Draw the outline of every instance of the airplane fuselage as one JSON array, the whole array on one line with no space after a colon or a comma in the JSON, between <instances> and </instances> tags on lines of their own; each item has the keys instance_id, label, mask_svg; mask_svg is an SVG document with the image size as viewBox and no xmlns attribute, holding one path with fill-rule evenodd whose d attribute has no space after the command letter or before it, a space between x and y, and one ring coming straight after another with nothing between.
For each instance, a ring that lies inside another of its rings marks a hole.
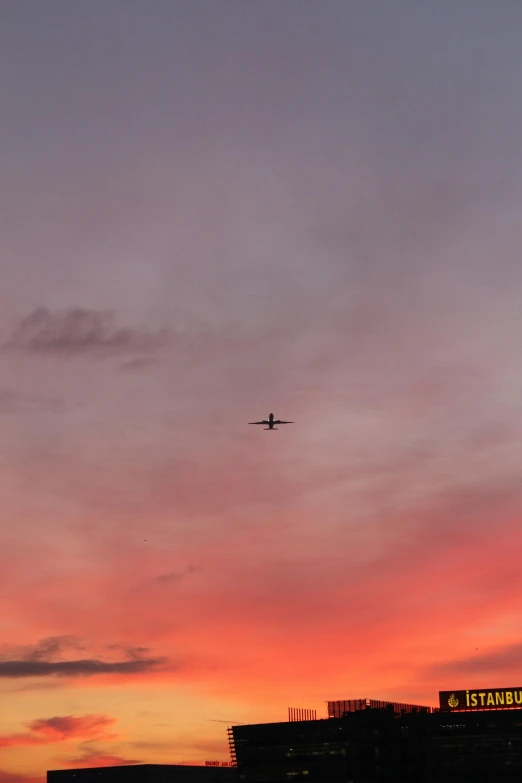
<instances>
[{"instance_id":1,"label":"airplane fuselage","mask_svg":"<svg viewBox=\"0 0 522 783\"><path fill-rule=\"evenodd\" d=\"M268 419L268 420L249 422L249 424L260 425L267 425L264 430L277 430L276 424L289 424L294 422L280 420L278 419L276 420L273 413L270 413Z\"/></svg>"}]
</instances>

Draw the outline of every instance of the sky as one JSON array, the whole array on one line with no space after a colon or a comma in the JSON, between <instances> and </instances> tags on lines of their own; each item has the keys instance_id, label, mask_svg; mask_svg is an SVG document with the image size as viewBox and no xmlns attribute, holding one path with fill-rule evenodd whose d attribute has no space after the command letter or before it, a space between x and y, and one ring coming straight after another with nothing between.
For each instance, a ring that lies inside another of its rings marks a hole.
<instances>
[{"instance_id":1,"label":"sky","mask_svg":"<svg viewBox=\"0 0 522 783\"><path fill-rule=\"evenodd\" d=\"M244 3L239 0L38 0L0 2L0 685L0 783L42 783L47 769L126 763L196 763L229 759L226 730L231 724L286 720L288 707L306 707L326 718L326 700L369 697L437 706L439 690L519 686L522 649L521 317L522 175L522 5L516 0L293 0ZM270 433L246 424L270 413L294 423Z\"/></svg>"}]
</instances>

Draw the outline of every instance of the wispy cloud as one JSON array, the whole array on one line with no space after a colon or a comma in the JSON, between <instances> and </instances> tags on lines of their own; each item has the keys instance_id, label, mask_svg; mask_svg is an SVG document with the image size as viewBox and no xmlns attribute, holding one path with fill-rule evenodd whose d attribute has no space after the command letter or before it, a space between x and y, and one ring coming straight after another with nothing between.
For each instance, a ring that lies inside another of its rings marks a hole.
<instances>
[{"instance_id":1,"label":"wispy cloud","mask_svg":"<svg viewBox=\"0 0 522 783\"><path fill-rule=\"evenodd\" d=\"M109 662L93 659L87 659L70 661L50 662L40 661L36 662L26 661L0 661L0 678L13 678L59 676L66 677L91 676L105 674L133 674L142 673L156 669L169 661L165 658Z\"/></svg>"},{"instance_id":2,"label":"wispy cloud","mask_svg":"<svg viewBox=\"0 0 522 783\"><path fill-rule=\"evenodd\" d=\"M90 715L78 716L68 715L35 720L29 723L27 732L4 735L0 735L0 748L20 746L27 746L44 745L74 739L115 739L116 735L107 733L107 728L115 723L115 719L105 715Z\"/></svg>"},{"instance_id":3,"label":"wispy cloud","mask_svg":"<svg viewBox=\"0 0 522 783\"><path fill-rule=\"evenodd\" d=\"M77 716L72 715L66 716L57 716L49 718L32 721L29 725L31 731L50 738L63 738L72 736L85 737L96 737L101 734L105 734L108 726L112 725L116 722L114 718L106 715L90 714L91 715Z\"/></svg>"},{"instance_id":4,"label":"wispy cloud","mask_svg":"<svg viewBox=\"0 0 522 783\"><path fill-rule=\"evenodd\" d=\"M4 349L31 353L70 356L86 354L102 355L144 351L148 352L166 344L167 332L154 333L116 326L113 313L102 311L73 308L52 312L43 306L33 311L20 322L4 345Z\"/></svg>"},{"instance_id":5,"label":"wispy cloud","mask_svg":"<svg viewBox=\"0 0 522 783\"><path fill-rule=\"evenodd\" d=\"M31 412L37 410L42 410L52 412L58 412L62 411L64 407L63 402L56 398L33 395L27 395L8 389L2 389L0 392L0 414L7 414Z\"/></svg>"},{"instance_id":6,"label":"wispy cloud","mask_svg":"<svg viewBox=\"0 0 522 783\"><path fill-rule=\"evenodd\" d=\"M190 564L186 571L179 571L181 572L174 571L162 574L156 577L155 577L154 581L161 584L167 583L171 583L179 581L186 576L200 570L200 568Z\"/></svg>"},{"instance_id":7,"label":"wispy cloud","mask_svg":"<svg viewBox=\"0 0 522 783\"><path fill-rule=\"evenodd\" d=\"M156 357L147 356L145 357L139 357L135 358L123 363L120 367L120 371L125 373L130 372L136 372L147 369L156 365L158 361Z\"/></svg>"},{"instance_id":8,"label":"wispy cloud","mask_svg":"<svg viewBox=\"0 0 522 783\"><path fill-rule=\"evenodd\" d=\"M16 646L4 646L4 652L0 652L0 661L9 654L14 655L26 661L56 660L61 655L67 651L72 650L86 650L77 637L73 635L62 635L44 638L34 645Z\"/></svg>"},{"instance_id":9,"label":"wispy cloud","mask_svg":"<svg viewBox=\"0 0 522 783\"><path fill-rule=\"evenodd\" d=\"M85 658L69 660L57 660L57 658L72 647L76 649L84 649L78 643L76 637L65 636L46 639L33 647L18 648L18 657L4 653L0 658L0 678L51 677L49 676L67 677L90 676L108 674L137 674L154 670L168 663L168 659L161 657L143 657L143 652L148 652L148 648L118 648L125 651L126 659L114 661L95 658Z\"/></svg>"},{"instance_id":10,"label":"wispy cloud","mask_svg":"<svg viewBox=\"0 0 522 783\"><path fill-rule=\"evenodd\" d=\"M45 783L45 774L40 776L34 776L14 773L4 769L0 769L0 783Z\"/></svg>"},{"instance_id":11,"label":"wispy cloud","mask_svg":"<svg viewBox=\"0 0 522 783\"><path fill-rule=\"evenodd\" d=\"M485 675L512 676L519 677L520 667L522 659L522 643L507 646L503 646L488 652L482 653L478 651L477 655L443 662L429 668L429 675L435 677L453 675L458 676ZM518 681L512 685L518 685Z\"/></svg>"},{"instance_id":12,"label":"wispy cloud","mask_svg":"<svg viewBox=\"0 0 522 783\"><path fill-rule=\"evenodd\" d=\"M128 758L117 754L110 753L84 742L80 747L81 753L77 756L61 759L62 766L71 767L93 767L122 766L140 764L145 762L141 759Z\"/></svg>"}]
</instances>

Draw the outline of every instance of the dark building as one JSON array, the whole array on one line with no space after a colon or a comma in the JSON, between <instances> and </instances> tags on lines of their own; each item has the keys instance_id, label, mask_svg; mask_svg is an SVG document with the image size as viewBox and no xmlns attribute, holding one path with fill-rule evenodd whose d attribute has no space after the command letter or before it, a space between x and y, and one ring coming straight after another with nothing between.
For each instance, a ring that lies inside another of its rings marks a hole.
<instances>
[{"instance_id":1,"label":"dark building","mask_svg":"<svg viewBox=\"0 0 522 783\"><path fill-rule=\"evenodd\" d=\"M47 783L211 783L235 783L237 778L237 770L231 767L174 765L141 764L134 765L47 771Z\"/></svg>"},{"instance_id":2,"label":"dark building","mask_svg":"<svg viewBox=\"0 0 522 783\"><path fill-rule=\"evenodd\" d=\"M467 691L465 699L449 692L450 708L438 710L411 705L377 702L357 701L329 703L329 712L341 712L342 716L319 720L236 726L229 730L240 783L287 783L294 780L299 783L368 783L375 781L416 783L522 783L522 709L471 709L466 705L473 702ZM458 702L464 706L459 710L451 706Z\"/></svg>"},{"instance_id":3,"label":"dark building","mask_svg":"<svg viewBox=\"0 0 522 783\"><path fill-rule=\"evenodd\" d=\"M424 758L427 783L443 781L447 783L493 783L522 781L522 710L485 710L474 712L437 712L430 716L425 725L408 727L414 741L420 741Z\"/></svg>"},{"instance_id":4,"label":"dark building","mask_svg":"<svg viewBox=\"0 0 522 783\"><path fill-rule=\"evenodd\" d=\"M320 720L232 727L239 779L239 783L277 783L291 779L301 783L333 783L340 781L357 783L376 780L414 780L404 775L408 765L402 758L409 747L408 740L402 737L397 717L393 709L369 709L346 712L345 717ZM393 778L394 773L401 770L401 778Z\"/></svg>"},{"instance_id":5,"label":"dark building","mask_svg":"<svg viewBox=\"0 0 522 783\"><path fill-rule=\"evenodd\" d=\"M349 700L327 701L328 718L342 718L344 714L367 709L393 709L393 712L397 715L408 713L427 712L431 712L431 708L426 706L408 704L404 703L388 702L369 699L362 699L358 700Z\"/></svg>"},{"instance_id":6,"label":"dark building","mask_svg":"<svg viewBox=\"0 0 522 783\"><path fill-rule=\"evenodd\" d=\"M220 761L204 766L167 765L143 765L52 771L47 773L47 783L211 783L356 783L517 783L522 783L522 688L442 691L439 696L440 709L408 704L377 701L368 699L328 702L328 718L317 720L313 710L289 709L289 722L235 726L228 729L230 752L233 766L216 766Z\"/></svg>"}]
</instances>

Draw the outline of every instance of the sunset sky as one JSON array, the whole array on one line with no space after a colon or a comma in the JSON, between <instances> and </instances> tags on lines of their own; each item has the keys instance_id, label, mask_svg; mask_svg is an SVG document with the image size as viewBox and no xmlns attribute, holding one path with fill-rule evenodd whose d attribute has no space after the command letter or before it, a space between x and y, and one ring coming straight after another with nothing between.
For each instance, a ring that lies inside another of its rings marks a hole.
<instances>
[{"instance_id":1,"label":"sunset sky","mask_svg":"<svg viewBox=\"0 0 522 783\"><path fill-rule=\"evenodd\" d=\"M48 769L122 763L194 763L229 759L226 727L238 723L286 720L288 706L311 708L326 717L326 699L375 698L437 705L439 690L522 685L522 4L516 0L186 0L0 0L0 489L0 783L41 783ZM246 423L270 414L296 422L270 433Z\"/></svg>"}]
</instances>

